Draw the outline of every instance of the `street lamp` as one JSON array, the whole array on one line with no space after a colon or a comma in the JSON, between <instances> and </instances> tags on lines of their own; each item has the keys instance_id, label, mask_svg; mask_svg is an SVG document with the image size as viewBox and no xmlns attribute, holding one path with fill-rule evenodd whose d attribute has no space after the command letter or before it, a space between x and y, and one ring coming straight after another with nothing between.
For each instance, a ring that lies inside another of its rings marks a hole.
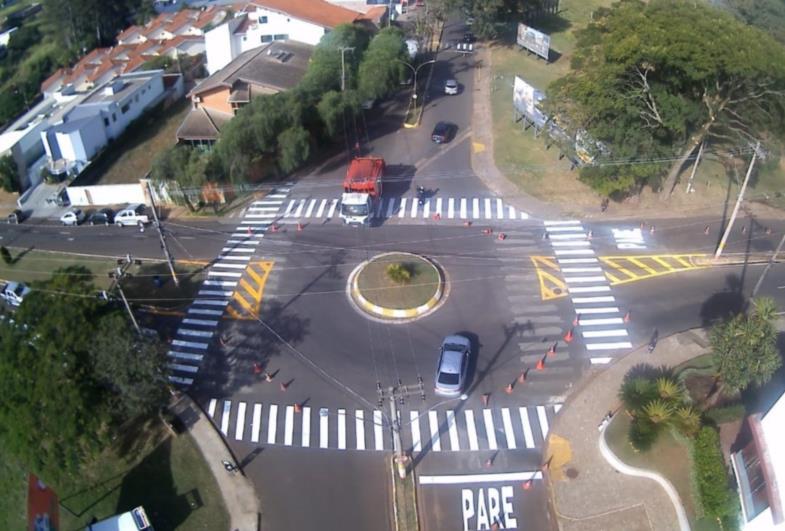
<instances>
[{"instance_id":1,"label":"street lamp","mask_svg":"<svg viewBox=\"0 0 785 531\"><path fill-rule=\"evenodd\" d=\"M353 47L340 47L339 49L341 53L341 91L344 92L345 90L345 66L344 59L346 51L353 51L356 49Z\"/></svg>"},{"instance_id":2,"label":"street lamp","mask_svg":"<svg viewBox=\"0 0 785 531\"><path fill-rule=\"evenodd\" d=\"M395 60L403 64L409 68L413 73L413 93L412 97L415 101L416 106L417 94L417 74L420 68L426 65L435 63L437 60L430 60L423 63L417 66L416 68L409 63L399 59Z\"/></svg>"}]
</instances>

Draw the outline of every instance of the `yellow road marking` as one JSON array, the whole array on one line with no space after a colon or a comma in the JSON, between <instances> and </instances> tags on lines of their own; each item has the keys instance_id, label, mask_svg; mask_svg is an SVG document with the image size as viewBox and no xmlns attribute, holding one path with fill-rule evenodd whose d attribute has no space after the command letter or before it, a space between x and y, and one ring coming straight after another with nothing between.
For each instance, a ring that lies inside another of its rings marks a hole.
<instances>
[{"instance_id":1,"label":"yellow road marking","mask_svg":"<svg viewBox=\"0 0 785 531\"><path fill-rule=\"evenodd\" d=\"M249 263L245 270L248 278L241 278L229 304L226 309L227 316L233 319L240 320L254 320L258 318L262 299L266 282L274 264L272 261L258 261ZM235 306L231 305L235 302Z\"/></svg>"},{"instance_id":2,"label":"yellow road marking","mask_svg":"<svg viewBox=\"0 0 785 531\"><path fill-rule=\"evenodd\" d=\"M559 273L560 269L553 257L539 256L531 256L530 258L535 268L538 278L542 301L549 300L565 297L567 296L567 288L565 282L555 274Z\"/></svg>"},{"instance_id":3,"label":"yellow road marking","mask_svg":"<svg viewBox=\"0 0 785 531\"><path fill-rule=\"evenodd\" d=\"M607 256L598 258L602 263L614 270L624 274L628 278L620 278L606 271L606 276L612 285L619 285L681 272L696 270L708 267L696 265L692 262L693 258L706 256L706 254L680 254ZM674 266L675 263L682 266Z\"/></svg>"},{"instance_id":4,"label":"yellow road marking","mask_svg":"<svg viewBox=\"0 0 785 531\"><path fill-rule=\"evenodd\" d=\"M481 153L485 151L486 147L484 143L476 142L472 142L472 146L475 154L477 154Z\"/></svg>"}]
</instances>

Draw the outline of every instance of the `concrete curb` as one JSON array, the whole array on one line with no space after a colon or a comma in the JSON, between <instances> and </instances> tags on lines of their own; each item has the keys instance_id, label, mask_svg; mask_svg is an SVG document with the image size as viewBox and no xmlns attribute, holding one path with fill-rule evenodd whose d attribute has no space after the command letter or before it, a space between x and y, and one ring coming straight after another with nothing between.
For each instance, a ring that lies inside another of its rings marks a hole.
<instances>
[{"instance_id":1,"label":"concrete curb","mask_svg":"<svg viewBox=\"0 0 785 531\"><path fill-rule=\"evenodd\" d=\"M413 319L426 315L434 310L443 299L445 279L441 269L431 260L425 257L411 253L391 252L378 255L359 264L350 274L351 298L361 309L373 315L389 320ZM365 266L374 260L388 255L409 255L428 262L435 270L440 279L440 283L434 295L425 303L415 308L405 309L394 309L382 307L372 303L365 298L359 290L358 281L359 274Z\"/></svg>"},{"instance_id":2,"label":"concrete curb","mask_svg":"<svg viewBox=\"0 0 785 531\"><path fill-rule=\"evenodd\" d=\"M748 254L740 253L733 253L715 259L713 256L697 256L690 259L693 264L697 266L709 266L762 264L767 263L771 260L773 254L769 253L752 253ZM777 259L777 264L784 259Z\"/></svg>"},{"instance_id":3,"label":"concrete curb","mask_svg":"<svg viewBox=\"0 0 785 531\"><path fill-rule=\"evenodd\" d=\"M607 445L605 438L605 434L608 424L606 424L599 435L598 442L600 452L607 462L620 473L631 476L647 478L657 482L665 491L671 500L679 522L680 531L691 531L690 524L679 495L670 482L661 475L651 471L630 466L624 463L616 457Z\"/></svg>"}]
</instances>

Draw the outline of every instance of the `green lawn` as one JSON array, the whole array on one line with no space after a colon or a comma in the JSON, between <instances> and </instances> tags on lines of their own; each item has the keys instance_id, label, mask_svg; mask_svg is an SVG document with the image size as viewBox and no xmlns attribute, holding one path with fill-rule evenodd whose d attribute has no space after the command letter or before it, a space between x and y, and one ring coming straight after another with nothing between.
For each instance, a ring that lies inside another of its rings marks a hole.
<instances>
[{"instance_id":1,"label":"green lawn","mask_svg":"<svg viewBox=\"0 0 785 531\"><path fill-rule=\"evenodd\" d=\"M688 517L694 529L704 531L712 531L721 529L716 523L697 514L698 508L692 477L692 463L689 446L687 442L673 435L669 430L663 433L651 449L646 452L640 452L634 449L627 439L630 422L629 416L621 412L616 415L606 431L606 440L609 447L620 460L628 465L657 472L669 480L679 494Z\"/></svg>"},{"instance_id":2,"label":"green lawn","mask_svg":"<svg viewBox=\"0 0 785 531\"><path fill-rule=\"evenodd\" d=\"M0 529L12 531L26 529L26 517L27 471L0 448Z\"/></svg>"},{"instance_id":3,"label":"green lawn","mask_svg":"<svg viewBox=\"0 0 785 531\"><path fill-rule=\"evenodd\" d=\"M229 528L228 516L216 483L201 454L188 434L172 436L156 418L129 427L112 448L107 451L91 466L81 471L80 477L68 488L59 492L61 504L61 531L83 530L93 517L100 520L143 504L156 530L216 530Z\"/></svg>"},{"instance_id":4,"label":"green lawn","mask_svg":"<svg viewBox=\"0 0 785 531\"><path fill-rule=\"evenodd\" d=\"M383 307L393 309L407 309L414 308L426 303L434 294L439 284L439 276L434 267L424 260L416 259L409 255L390 255L371 262L360 272L357 278L358 286L364 297L371 302ZM398 284L389 279L386 268L393 263L402 263L409 267L413 273L409 282L405 284Z\"/></svg>"},{"instance_id":5,"label":"green lawn","mask_svg":"<svg viewBox=\"0 0 785 531\"><path fill-rule=\"evenodd\" d=\"M71 266L84 266L93 273L96 286L100 288L107 288L110 282L107 273L116 267L116 259L110 258L94 257L9 247L13 260L12 264L6 264L0 260L0 279L27 282L47 280L55 269Z\"/></svg>"}]
</instances>

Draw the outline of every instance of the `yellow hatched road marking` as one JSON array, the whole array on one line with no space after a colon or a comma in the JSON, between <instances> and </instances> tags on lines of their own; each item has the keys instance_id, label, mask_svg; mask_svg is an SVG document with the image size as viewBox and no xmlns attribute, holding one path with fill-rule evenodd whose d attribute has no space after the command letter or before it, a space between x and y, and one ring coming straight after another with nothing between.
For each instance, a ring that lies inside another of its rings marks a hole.
<instances>
[{"instance_id":1,"label":"yellow hatched road marking","mask_svg":"<svg viewBox=\"0 0 785 531\"><path fill-rule=\"evenodd\" d=\"M648 273L652 275L656 274L657 272L653 269L644 264L643 262L635 258L630 257L630 262L642 269L643 269Z\"/></svg>"},{"instance_id":2,"label":"yellow hatched road marking","mask_svg":"<svg viewBox=\"0 0 785 531\"><path fill-rule=\"evenodd\" d=\"M565 282L556 275L561 271L556 262L554 257L538 256L531 256L530 258L535 268L537 274L541 295L542 301L566 297L568 292Z\"/></svg>"},{"instance_id":3,"label":"yellow hatched road marking","mask_svg":"<svg viewBox=\"0 0 785 531\"><path fill-rule=\"evenodd\" d=\"M274 264L272 261L258 261L249 263L245 270L249 279L241 278L238 283L238 288L234 293L226 311L227 316L233 319L240 320L253 320L258 318L262 299L266 282ZM236 306L231 305L236 302Z\"/></svg>"},{"instance_id":4,"label":"yellow hatched road marking","mask_svg":"<svg viewBox=\"0 0 785 531\"><path fill-rule=\"evenodd\" d=\"M624 274L628 278L620 278L610 273L605 274L612 285L620 285L671 274L707 268L707 265L695 265L693 258L708 256L704 254L694 253L696 254L680 254L611 256L599 257L600 261L608 267ZM674 267L674 263L682 265Z\"/></svg>"},{"instance_id":5,"label":"yellow hatched road marking","mask_svg":"<svg viewBox=\"0 0 785 531\"><path fill-rule=\"evenodd\" d=\"M614 260L621 257L609 257L605 259L600 258L600 260L622 273L628 276L630 278L621 280L616 279L617 283L625 282L639 278L637 277L639 276L620 265L615 262ZM608 276L607 272L605 276Z\"/></svg>"}]
</instances>

